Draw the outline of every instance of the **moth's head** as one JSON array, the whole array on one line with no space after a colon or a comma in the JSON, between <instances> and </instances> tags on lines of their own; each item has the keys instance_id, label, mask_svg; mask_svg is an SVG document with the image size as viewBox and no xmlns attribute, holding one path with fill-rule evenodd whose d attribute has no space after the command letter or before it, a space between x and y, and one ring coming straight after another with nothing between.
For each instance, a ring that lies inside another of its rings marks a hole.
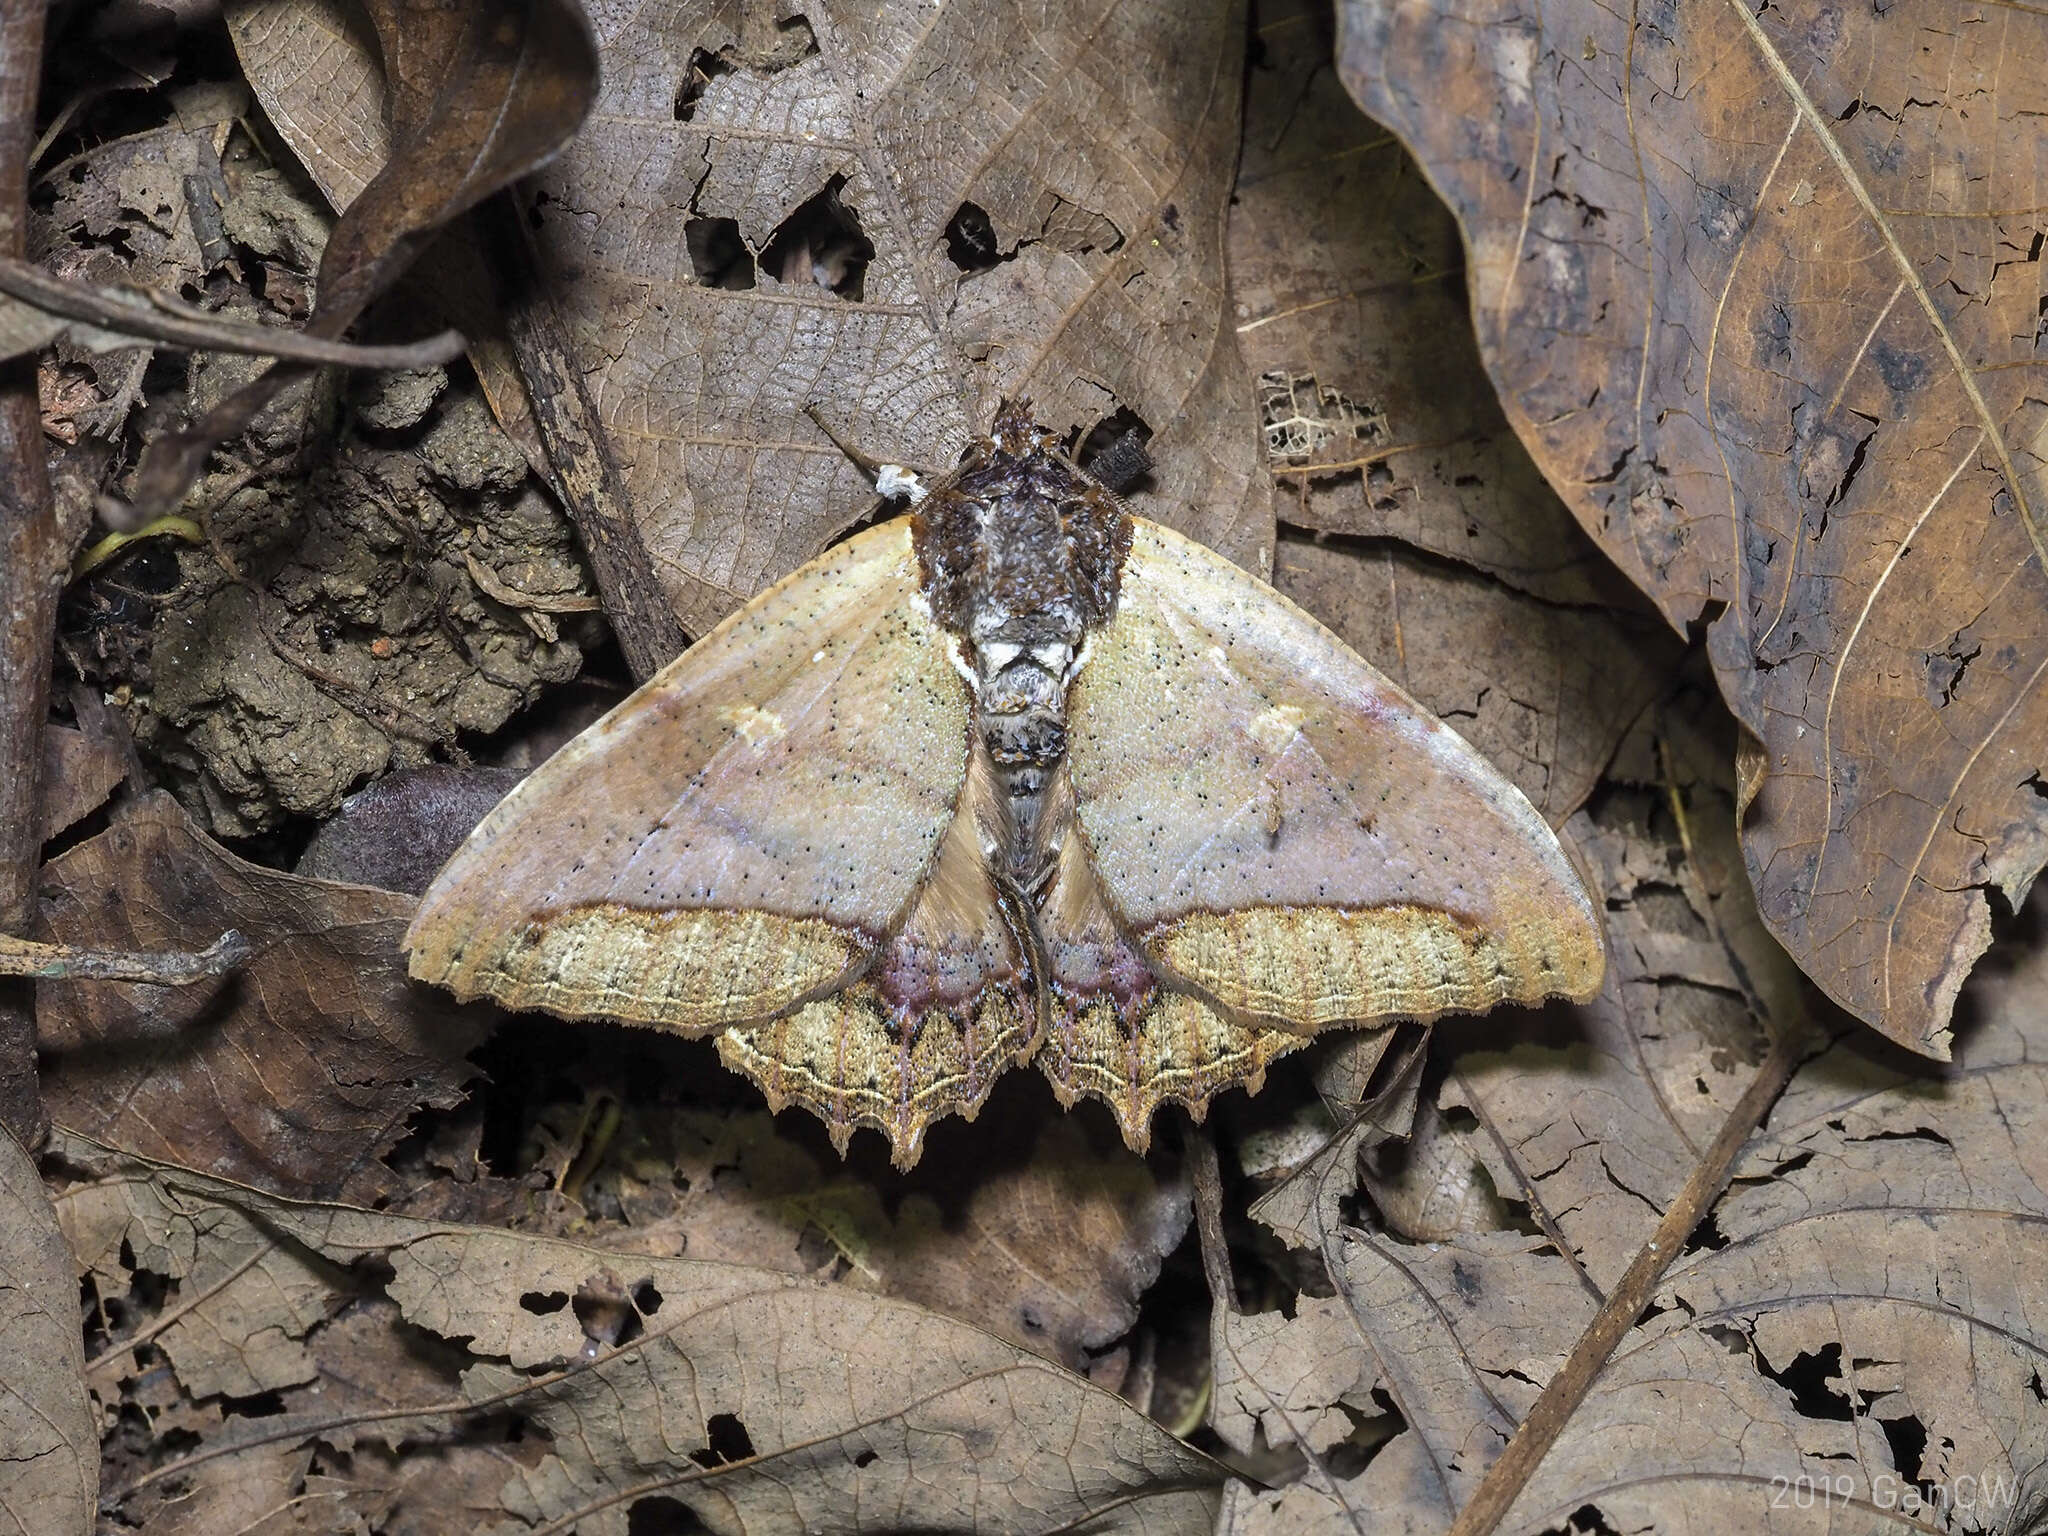
<instances>
[{"instance_id":1,"label":"moth's head","mask_svg":"<svg viewBox=\"0 0 2048 1536\"><path fill-rule=\"evenodd\" d=\"M999 407L988 438L980 453L984 457L1000 454L1021 458L1052 447L1053 435L1038 423L1033 415L1028 396L1011 401L1006 401Z\"/></svg>"}]
</instances>

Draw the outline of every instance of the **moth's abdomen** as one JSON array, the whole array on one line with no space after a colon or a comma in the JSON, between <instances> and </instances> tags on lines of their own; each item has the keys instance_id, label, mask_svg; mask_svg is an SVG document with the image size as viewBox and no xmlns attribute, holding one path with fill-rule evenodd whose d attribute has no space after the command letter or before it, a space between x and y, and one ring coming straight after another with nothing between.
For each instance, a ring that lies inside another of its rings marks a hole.
<instances>
[{"instance_id":1,"label":"moth's abdomen","mask_svg":"<svg viewBox=\"0 0 2048 1536\"><path fill-rule=\"evenodd\" d=\"M1007 808L1010 838L1007 861L1011 878L1024 888L1034 885L1050 857L1043 838L1045 804L1053 774L1066 752L1065 693L1079 632L1071 639L1038 638L1028 651L1014 642L992 639L974 648L978 686L977 723ZM1041 624L1044 628L1046 615L1033 615Z\"/></svg>"}]
</instances>

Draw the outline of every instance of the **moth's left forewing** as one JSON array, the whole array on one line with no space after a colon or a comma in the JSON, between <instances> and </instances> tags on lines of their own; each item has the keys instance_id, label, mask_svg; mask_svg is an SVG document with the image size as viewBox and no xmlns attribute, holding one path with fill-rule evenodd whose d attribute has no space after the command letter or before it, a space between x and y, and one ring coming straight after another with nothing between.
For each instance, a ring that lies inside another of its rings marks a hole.
<instances>
[{"instance_id":1,"label":"moth's left forewing","mask_svg":"<svg viewBox=\"0 0 2048 1536\"><path fill-rule=\"evenodd\" d=\"M860 533L755 598L536 771L484 820L425 893L405 940L413 976L457 992L572 1017L609 1016L693 1033L765 1017L838 989L862 973L910 908L956 812L969 754L968 698L920 595L910 525L905 518Z\"/></svg>"},{"instance_id":2,"label":"moth's left forewing","mask_svg":"<svg viewBox=\"0 0 2048 1536\"><path fill-rule=\"evenodd\" d=\"M1068 747L1079 826L1106 897L1155 969L1229 1012L1308 1033L1328 1025L1593 995L1605 969L1597 914L1555 836L1520 793L1469 746L1302 610L1219 555L1137 518L1114 619L1098 634L1069 694Z\"/></svg>"}]
</instances>

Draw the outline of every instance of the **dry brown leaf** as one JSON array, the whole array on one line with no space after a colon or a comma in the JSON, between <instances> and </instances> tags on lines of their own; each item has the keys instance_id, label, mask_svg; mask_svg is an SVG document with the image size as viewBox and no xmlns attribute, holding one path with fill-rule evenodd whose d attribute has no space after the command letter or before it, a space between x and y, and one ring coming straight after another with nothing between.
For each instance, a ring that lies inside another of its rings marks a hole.
<instances>
[{"instance_id":1,"label":"dry brown leaf","mask_svg":"<svg viewBox=\"0 0 2048 1536\"><path fill-rule=\"evenodd\" d=\"M1575 605L1627 597L1627 589L1544 480L1503 416L1471 335L1457 225L1393 135L1357 111L1331 67L1331 10L1316 0L1284 0L1258 8L1254 65L1248 73L1243 147L1229 224L1230 268L1239 342L1258 387L1279 522L1328 534L1392 538L1479 569L1532 596Z\"/></svg>"},{"instance_id":2,"label":"dry brown leaf","mask_svg":"<svg viewBox=\"0 0 2048 1536\"><path fill-rule=\"evenodd\" d=\"M2020 1530L2038 1519L2048 1475L2048 1405L2038 1368L2048 1344L2048 1169L2036 1146L2048 1028L2042 901L2007 960L1966 987L1955 1064L1935 1069L1851 1029L1801 1071L1736 1169L1735 1183L1660 1282L1653 1307L1627 1336L1508 1515L1502 1530L1755 1528ZM1684 806L1687 847L1723 850L1686 861L1645 834L1645 800L1620 790L1580 838L1606 881L1616 983L1593 1005L1550 1011L1536 1040L1499 1053L1477 1031L1445 1032L1452 1063L1443 1098L1470 1104L1485 1130L1467 1140L1501 1192L1569 1250L1510 1232L1462 1233L1423 1248L1340 1226L1318 1233L1334 1299L1300 1301L1295 1317L1229 1318L1218 1353L1217 1428L1237 1447L1262 1437L1301 1449L1305 1475L1270 1493L1234 1488L1220 1529L1260 1536L1366 1518L1374 1529L1441 1530L1564 1357L1604 1289L1647 1236L1748 1071L1755 1030L1740 1000L1776 987L1734 916L1741 884L1705 894L1715 869L1734 874L1729 790L1696 779Z\"/></svg>"},{"instance_id":3,"label":"dry brown leaf","mask_svg":"<svg viewBox=\"0 0 2048 1536\"><path fill-rule=\"evenodd\" d=\"M1421 1249L1347 1229L1325 1239L1323 1256L1339 1296L1302 1303L1289 1327L1269 1315L1227 1318L1216 1355L1215 1429L1237 1450L1250 1449L1256 1429L1272 1444L1300 1450L1308 1467L1303 1480L1266 1497L1233 1487L1219 1530L1250 1533L1329 1528L1345 1514L1370 1517L1370 1530L1442 1531L1506 1441L1543 1380L1557 1368L1596 1303L1569 1268L1534 1237L1491 1232ZM1356 1421L1384 1413L1391 1406L1406 1426L1352 1477L1329 1465L1332 1452L1353 1434Z\"/></svg>"},{"instance_id":4,"label":"dry brown leaf","mask_svg":"<svg viewBox=\"0 0 2048 1536\"><path fill-rule=\"evenodd\" d=\"M1993 899L2016 904L2048 855L2048 710L2043 448L2040 163L2048 152L2048 20L2037 12L1958 5L1753 7L1702 0L1623 10L1578 0L1534 10L1489 0L1349 0L1341 9L1340 67L1354 98L1410 145L1465 227L1474 323L1511 420L1582 523L1678 627L1705 620L1722 693L1761 745L1751 760L1743 843L1765 918L1808 974L1841 1004L1911 1049L1943 1056L1956 989L1989 939Z\"/></svg>"},{"instance_id":5,"label":"dry brown leaf","mask_svg":"<svg viewBox=\"0 0 2048 1536\"><path fill-rule=\"evenodd\" d=\"M99 808L127 772L121 751L103 736L95 736L75 727L48 724L44 732L42 836L45 842Z\"/></svg>"},{"instance_id":6,"label":"dry brown leaf","mask_svg":"<svg viewBox=\"0 0 2048 1536\"><path fill-rule=\"evenodd\" d=\"M574 0L540 0L508 10L417 0L366 0L362 10L371 24L390 87L379 107L389 125L387 158L344 208L323 250L308 334L338 338L369 303L405 270L446 223L555 155L585 116L595 90L597 66L587 21ZM183 497L214 445L246 426L278 391L309 372L304 366L279 364L217 404L190 428L153 439L137 472L134 495L138 506L159 514Z\"/></svg>"},{"instance_id":7,"label":"dry brown leaf","mask_svg":"<svg viewBox=\"0 0 2048 1536\"><path fill-rule=\"evenodd\" d=\"M1085 430L1127 408L1154 430L1155 486L1136 506L1262 570L1272 528L1257 470L1253 402L1232 332L1224 278L1223 219L1236 150L1243 21L1233 5L1189 9L1062 5L1031 20L974 6L925 7L898 0L857 16L770 2L603 14L604 86L587 130L541 181L537 234L555 295L574 331L661 579L695 633L868 512L873 488L802 413L814 405L834 432L880 458L944 469L1005 394L1028 394L1048 426ZM366 58L331 12L302 0L232 8L231 22L259 97L331 196L376 164Z\"/></svg>"},{"instance_id":8,"label":"dry brown leaf","mask_svg":"<svg viewBox=\"0 0 2048 1536\"><path fill-rule=\"evenodd\" d=\"M70 1256L37 1167L12 1136L0 1130L0 1338L6 1339L6 1368L0 1372L0 1518L23 1533L91 1533L96 1527L100 1463L92 1412L84 1387L84 1363Z\"/></svg>"},{"instance_id":9,"label":"dry brown leaf","mask_svg":"<svg viewBox=\"0 0 2048 1536\"><path fill-rule=\"evenodd\" d=\"M1181 1176L1162 1179L1153 1165L1112 1139L1092 1138L1079 1118L1060 1113L1035 1092L1026 1101L1039 1125L1035 1136L986 1131L991 1144L1029 1147L1029 1155L989 1168L986 1160L938 1198L917 1194L899 1204L892 1223L878 1231L867 1252L885 1291L971 1323L1073 1369L1089 1368L1093 1356L1127 1334L1137 1318L1139 1299L1157 1277L1162 1261L1184 1238L1191 1218L1188 1186Z\"/></svg>"},{"instance_id":10,"label":"dry brown leaf","mask_svg":"<svg viewBox=\"0 0 2048 1536\"><path fill-rule=\"evenodd\" d=\"M97 146L43 173L50 202L35 211L37 256L61 278L90 282L126 282L166 292L201 291L212 268L227 252L212 197L224 183L220 149L238 107L222 98L210 110ZM143 378L155 349L145 343L106 353L65 341L53 361L61 395L47 404L66 442L80 436L117 441L130 413L143 399ZM205 228L206 213L213 212L212 228Z\"/></svg>"},{"instance_id":11,"label":"dry brown leaf","mask_svg":"<svg viewBox=\"0 0 2048 1536\"><path fill-rule=\"evenodd\" d=\"M305 880L243 862L204 837L167 795L157 794L43 869L41 918L58 941L143 951L197 949L234 927L255 943L259 956L239 974L182 988L80 982L39 984L37 1017L45 1096L55 1118L72 1128L149 1155L172 1156L295 1194L353 1193L366 1198L387 1190L391 1175L377 1162L421 1104L454 1104L473 1069L463 1058L487 1028L487 1011L460 1007L409 985L397 945L414 903L396 894Z\"/></svg>"},{"instance_id":12,"label":"dry brown leaf","mask_svg":"<svg viewBox=\"0 0 2048 1536\"><path fill-rule=\"evenodd\" d=\"M1790 1020L1790 961L1766 935L1749 944L1734 914L1755 910L1734 846L1733 791L1727 776L1727 742L1686 728L1687 717L1708 700L1680 695L1653 723L1662 767L1691 770L1683 829L1672 820L1669 785L1610 791L1598 814L1575 817L1570 832L1606 909L1610 965L1602 995L1584 1007L1548 1011L1503 1050L1485 1023L1460 1021L1443 1032L1456 1061L1440 1102L1473 1112L1488 1129L1468 1141L1501 1197L1545 1208L1595 1284L1610 1288L1658 1222L1752 1077L1767 1043L1753 1003L1770 998Z\"/></svg>"},{"instance_id":13,"label":"dry brown leaf","mask_svg":"<svg viewBox=\"0 0 2048 1536\"><path fill-rule=\"evenodd\" d=\"M557 1162L573 1166L578 1212L532 1212L520 1224L618 1251L755 1265L798 1274L838 1274L846 1283L911 1301L970 1323L1113 1387L1127 1360L1102 1353L1132 1330L1140 1299L1186 1232L1191 1212L1186 1182L1164 1157L1142 1158L1125 1149L1099 1120L1064 1115L1036 1085L996 1098L971 1127L940 1127L933 1155L906 1177L884 1168L875 1156L844 1163L819 1139L778 1135L775 1118L755 1108L720 1114L671 1102L622 1105L601 1162L582 1171L584 1139L597 1115L572 1104L574 1124L546 1133Z\"/></svg>"},{"instance_id":14,"label":"dry brown leaf","mask_svg":"<svg viewBox=\"0 0 2048 1536\"><path fill-rule=\"evenodd\" d=\"M1274 582L1478 746L1557 825L1585 798L1618 739L1667 677L1680 648L1573 521L1504 420L1469 333L1456 224L1394 140L1353 106L1332 72L1329 14L1301 0L1261 10L1246 103L1245 146L1228 229L1240 344L1260 382L1274 510L1281 524L1372 540L1326 544L1287 539L1276 548Z\"/></svg>"},{"instance_id":15,"label":"dry brown leaf","mask_svg":"<svg viewBox=\"0 0 2048 1536\"><path fill-rule=\"evenodd\" d=\"M69 1165L96 1178L66 1194L102 1292L119 1284L104 1257L126 1242L133 1264L166 1264L182 1319L244 1340L267 1328L305 1350L327 1325L293 1305L237 1304L221 1286L187 1286L196 1271L287 1262L392 1302L406 1325L467 1354L459 1390L366 1432L333 1410L234 1416L210 1445L108 1494L114 1504L232 1477L241 1457L208 1458L228 1447L382 1437L404 1456L403 1437L440 1438L464 1418L465 1404L520 1425L519 1438L543 1454L511 1465L497 1496L505 1512L541 1530L621 1533L694 1516L712 1530L1056 1529L1207 1531L1220 1471L1110 1394L982 1332L909 1305L743 1266L624 1256L570 1243L338 1206L289 1203L194 1173L126 1157L60 1131L59 1151ZM337 1479L325 1487L345 1514L385 1499L390 1482ZM607 1322L587 1299L618 1297Z\"/></svg>"}]
</instances>

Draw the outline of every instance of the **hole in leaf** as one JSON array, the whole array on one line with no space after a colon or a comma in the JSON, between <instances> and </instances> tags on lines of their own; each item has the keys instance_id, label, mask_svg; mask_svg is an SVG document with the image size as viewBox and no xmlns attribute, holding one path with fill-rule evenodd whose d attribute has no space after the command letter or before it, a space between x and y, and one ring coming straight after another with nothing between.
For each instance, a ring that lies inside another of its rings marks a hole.
<instances>
[{"instance_id":1,"label":"hole in leaf","mask_svg":"<svg viewBox=\"0 0 2048 1536\"><path fill-rule=\"evenodd\" d=\"M862 230L857 212L840 199L846 178L842 175L833 177L825 188L794 210L777 228L760 255L761 271L787 285L811 284L850 301L863 299L865 273L876 251Z\"/></svg>"},{"instance_id":2,"label":"hole in leaf","mask_svg":"<svg viewBox=\"0 0 2048 1536\"><path fill-rule=\"evenodd\" d=\"M1686 1252L1706 1250L1718 1251L1728 1246L1728 1239L1719 1229L1714 1212L1710 1211L1691 1235L1685 1247Z\"/></svg>"},{"instance_id":3,"label":"hole in leaf","mask_svg":"<svg viewBox=\"0 0 2048 1536\"><path fill-rule=\"evenodd\" d=\"M807 18L799 14L763 26L768 18L755 13L741 17L740 40L716 51L700 48L693 50L675 97L674 114L676 121L692 122L704 93L712 81L741 67L759 75L773 75L818 54L816 35Z\"/></svg>"},{"instance_id":4,"label":"hole in leaf","mask_svg":"<svg viewBox=\"0 0 2048 1536\"><path fill-rule=\"evenodd\" d=\"M650 1495L635 1500L628 1509L627 1536L694 1536L709 1529L691 1509L676 1499L663 1495Z\"/></svg>"},{"instance_id":5,"label":"hole in leaf","mask_svg":"<svg viewBox=\"0 0 2048 1536\"><path fill-rule=\"evenodd\" d=\"M645 1330L633 1298L614 1274L606 1269L588 1277L579 1287L573 1300L573 1311L586 1337L584 1354L587 1359L630 1342Z\"/></svg>"},{"instance_id":6,"label":"hole in leaf","mask_svg":"<svg viewBox=\"0 0 2048 1536\"><path fill-rule=\"evenodd\" d=\"M691 1453L691 1459L708 1468L748 1459L757 1453L741 1420L733 1414L713 1414L706 1423L706 1447Z\"/></svg>"},{"instance_id":7,"label":"hole in leaf","mask_svg":"<svg viewBox=\"0 0 2048 1536\"><path fill-rule=\"evenodd\" d=\"M853 1462L856 1468L865 1468L878 1460L878 1453L870 1449L864 1449L853 1456Z\"/></svg>"},{"instance_id":8,"label":"hole in leaf","mask_svg":"<svg viewBox=\"0 0 2048 1536\"><path fill-rule=\"evenodd\" d=\"M1842 1366L1842 1345L1831 1343L1816 1351L1798 1353L1782 1370L1774 1371L1760 1361L1760 1369L1777 1381L1791 1393L1795 1410L1807 1418L1848 1422L1856 1417L1854 1406L1846 1393L1847 1387Z\"/></svg>"},{"instance_id":9,"label":"hole in leaf","mask_svg":"<svg viewBox=\"0 0 2048 1536\"><path fill-rule=\"evenodd\" d=\"M663 1295L649 1279L643 1279L634 1286L631 1293L634 1303L643 1317L651 1317L658 1312L664 1301Z\"/></svg>"},{"instance_id":10,"label":"hole in leaf","mask_svg":"<svg viewBox=\"0 0 2048 1536\"><path fill-rule=\"evenodd\" d=\"M756 284L755 259L739 232L737 221L731 218L695 217L686 221L684 231L686 249L695 279L704 286L735 291L753 289Z\"/></svg>"},{"instance_id":11,"label":"hole in leaf","mask_svg":"<svg viewBox=\"0 0 2048 1536\"><path fill-rule=\"evenodd\" d=\"M674 106L674 116L677 121L688 122L694 119L698 103L710 82L717 77L731 72L733 66L729 59L710 50L699 48L692 51L682 84L677 93Z\"/></svg>"},{"instance_id":12,"label":"hole in leaf","mask_svg":"<svg viewBox=\"0 0 2048 1536\"><path fill-rule=\"evenodd\" d=\"M1074 451L1075 462L1119 494L1135 488L1150 476L1153 465L1146 447L1153 430L1135 411L1121 405L1082 434Z\"/></svg>"},{"instance_id":13,"label":"hole in leaf","mask_svg":"<svg viewBox=\"0 0 2048 1536\"><path fill-rule=\"evenodd\" d=\"M529 1290L520 1297L520 1304L523 1309L535 1315L546 1316L558 1312L570 1303L568 1294L558 1291L543 1293Z\"/></svg>"},{"instance_id":14,"label":"hole in leaf","mask_svg":"<svg viewBox=\"0 0 2048 1536\"><path fill-rule=\"evenodd\" d=\"M1917 1483L1923 1497L1932 1503L1940 1492L1931 1483L1921 1480L1928 1437L1924 1423L1917 1416L1909 1414L1895 1419L1881 1418L1877 1421L1891 1449L1894 1465L1900 1475Z\"/></svg>"},{"instance_id":15,"label":"hole in leaf","mask_svg":"<svg viewBox=\"0 0 2048 1536\"><path fill-rule=\"evenodd\" d=\"M989 270L1005 259L999 248L989 215L980 205L967 200L959 205L944 231L948 258L963 274Z\"/></svg>"}]
</instances>

